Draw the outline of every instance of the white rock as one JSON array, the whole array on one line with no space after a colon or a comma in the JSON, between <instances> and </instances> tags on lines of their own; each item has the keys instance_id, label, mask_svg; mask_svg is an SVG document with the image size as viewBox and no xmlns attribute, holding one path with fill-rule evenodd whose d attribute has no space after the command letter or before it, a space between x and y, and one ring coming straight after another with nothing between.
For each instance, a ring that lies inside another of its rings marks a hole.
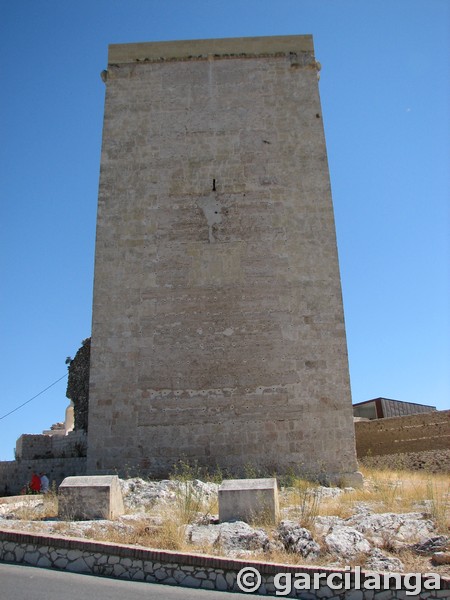
<instances>
[{"instance_id":1,"label":"white rock","mask_svg":"<svg viewBox=\"0 0 450 600\"><path fill-rule=\"evenodd\" d=\"M423 519L421 513L406 513L402 514L388 513L380 514L363 514L355 515L348 519L347 523L363 534L377 546L382 546L388 543L398 544L399 543L412 543L426 541L435 530L433 522L428 519Z\"/></svg>"},{"instance_id":2,"label":"white rock","mask_svg":"<svg viewBox=\"0 0 450 600\"><path fill-rule=\"evenodd\" d=\"M349 491L354 489L352 488L346 488L344 489L336 487L331 487L319 486L310 490L309 494L316 496L320 499L331 499L336 498Z\"/></svg>"},{"instance_id":3,"label":"white rock","mask_svg":"<svg viewBox=\"0 0 450 600\"><path fill-rule=\"evenodd\" d=\"M346 523L344 519L336 516L317 516L314 521L314 526L317 534L323 536L330 532L333 527L338 526L345 526Z\"/></svg>"},{"instance_id":4,"label":"white rock","mask_svg":"<svg viewBox=\"0 0 450 600\"><path fill-rule=\"evenodd\" d=\"M187 481L173 480L151 481L146 481L140 478L135 478L126 480L120 480L121 487L124 498L124 503L127 508L133 510L151 507L157 504L167 504L174 500L181 495L191 495L200 500L208 502L216 498L218 493L218 485L214 483L206 483L199 480Z\"/></svg>"},{"instance_id":5,"label":"white rock","mask_svg":"<svg viewBox=\"0 0 450 600\"><path fill-rule=\"evenodd\" d=\"M337 525L332 528L331 532L325 536L325 542L329 551L334 554L346 559L350 559L355 557L359 554L365 554L371 551L371 547L369 543L359 531L351 527Z\"/></svg>"},{"instance_id":6,"label":"white rock","mask_svg":"<svg viewBox=\"0 0 450 600\"><path fill-rule=\"evenodd\" d=\"M268 549L269 545L269 538L263 529L255 529L246 523L238 520L237 522L223 523L216 525L191 525L186 528L187 537L190 542L195 545L200 546L210 545L220 549L222 553L228 556L249 555L254 552Z\"/></svg>"}]
</instances>

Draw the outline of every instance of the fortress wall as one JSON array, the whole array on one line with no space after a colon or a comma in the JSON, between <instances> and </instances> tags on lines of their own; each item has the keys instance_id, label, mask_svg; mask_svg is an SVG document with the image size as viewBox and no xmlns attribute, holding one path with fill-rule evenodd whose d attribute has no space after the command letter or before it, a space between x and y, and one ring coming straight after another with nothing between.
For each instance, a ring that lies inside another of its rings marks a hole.
<instances>
[{"instance_id":1,"label":"fortress wall","mask_svg":"<svg viewBox=\"0 0 450 600\"><path fill-rule=\"evenodd\" d=\"M86 473L86 433L81 430L71 432L66 435L24 434L16 441L16 461L0 461L0 496L4 495L19 494L23 487L30 482L32 472L45 472L52 483L54 480L58 486L66 476L77 475L82 475Z\"/></svg>"},{"instance_id":2,"label":"fortress wall","mask_svg":"<svg viewBox=\"0 0 450 600\"><path fill-rule=\"evenodd\" d=\"M445 411L435 411L428 413L366 421L355 422L356 444L358 458L363 458L369 456L375 456L392 455L404 453L415 453L445 450L450 449L450 410Z\"/></svg>"},{"instance_id":3,"label":"fortress wall","mask_svg":"<svg viewBox=\"0 0 450 600\"><path fill-rule=\"evenodd\" d=\"M86 449L87 437L85 432L81 430L72 431L65 435L29 434L24 434L19 437L16 443L16 459L25 459L58 458L84 456L86 455Z\"/></svg>"}]
</instances>

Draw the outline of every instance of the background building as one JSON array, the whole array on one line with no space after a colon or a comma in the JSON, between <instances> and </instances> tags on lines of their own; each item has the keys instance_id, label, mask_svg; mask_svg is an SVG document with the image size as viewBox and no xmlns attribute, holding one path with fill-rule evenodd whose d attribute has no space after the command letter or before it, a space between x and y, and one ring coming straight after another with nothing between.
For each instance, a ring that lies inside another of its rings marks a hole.
<instances>
[{"instance_id":1,"label":"background building","mask_svg":"<svg viewBox=\"0 0 450 600\"><path fill-rule=\"evenodd\" d=\"M354 417L373 419L377 419L402 416L414 414L425 413L435 411L437 407L389 399L380 397L370 400L357 403L353 405L353 411Z\"/></svg>"}]
</instances>

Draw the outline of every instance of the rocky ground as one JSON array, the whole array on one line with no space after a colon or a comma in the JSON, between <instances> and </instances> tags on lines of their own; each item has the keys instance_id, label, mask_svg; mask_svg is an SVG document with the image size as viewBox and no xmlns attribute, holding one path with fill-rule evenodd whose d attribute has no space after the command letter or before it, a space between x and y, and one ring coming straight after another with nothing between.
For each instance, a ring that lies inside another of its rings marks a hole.
<instances>
[{"instance_id":1,"label":"rocky ground","mask_svg":"<svg viewBox=\"0 0 450 600\"><path fill-rule=\"evenodd\" d=\"M121 481L126 513L115 521L60 521L57 517L57 499L54 495L21 497L0 503L0 528L7 528L75 537L100 539L151 547L159 547L235 557L247 557L271 561L335 566L356 565L372 570L439 572L443 576L450 576L450 537L435 520L426 501L419 503L417 510L402 513L380 512L379 502L357 501L350 503L351 511L336 510L336 514L321 514L320 507L329 507L321 513L330 513L330 506L339 508L339 500L350 498L353 490L347 489L316 487L295 494L288 488L281 490L281 520L275 525L262 521L249 524L243 522L219 523L217 512L218 485L197 480L189 481L168 480L153 482L136 478Z\"/></svg>"}]
</instances>

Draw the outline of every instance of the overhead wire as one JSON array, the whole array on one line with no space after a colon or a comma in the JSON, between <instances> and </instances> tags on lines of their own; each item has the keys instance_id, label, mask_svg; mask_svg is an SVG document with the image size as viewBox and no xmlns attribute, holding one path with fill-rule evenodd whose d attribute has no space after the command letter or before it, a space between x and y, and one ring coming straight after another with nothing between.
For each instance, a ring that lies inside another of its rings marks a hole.
<instances>
[{"instance_id":1,"label":"overhead wire","mask_svg":"<svg viewBox=\"0 0 450 600\"><path fill-rule=\"evenodd\" d=\"M51 388L64 378L68 376L68 373L65 373L64 375L51 384L34 396L25 402L21 404L9 412L4 415L0 417L0 420L4 419L35 399Z\"/></svg>"}]
</instances>

